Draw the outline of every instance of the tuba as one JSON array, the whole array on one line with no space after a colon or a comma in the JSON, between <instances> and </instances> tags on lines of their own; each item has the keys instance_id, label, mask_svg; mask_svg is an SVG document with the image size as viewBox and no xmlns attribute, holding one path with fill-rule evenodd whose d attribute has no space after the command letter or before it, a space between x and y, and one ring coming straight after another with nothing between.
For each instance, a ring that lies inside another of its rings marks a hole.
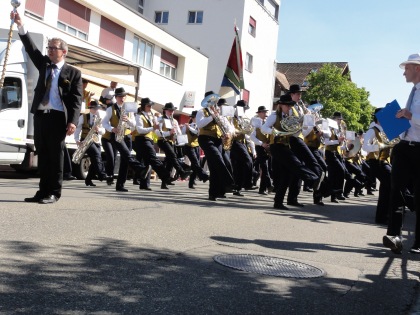
<instances>
[{"instance_id":1,"label":"tuba","mask_svg":"<svg viewBox=\"0 0 420 315\"><path fill-rule=\"evenodd\" d=\"M222 138L223 148L226 152L231 149L233 139L233 135L230 133L229 129L228 121L223 119L220 116L218 112L215 108L220 97L218 94L210 94L201 102L201 106L206 109L209 114L213 119L216 124L220 129L222 133L223 137Z\"/></svg>"},{"instance_id":2,"label":"tuba","mask_svg":"<svg viewBox=\"0 0 420 315\"><path fill-rule=\"evenodd\" d=\"M361 148L361 143L360 139L356 137L354 140L346 140L346 148L347 148L343 153L343 158L348 159L355 157L359 152Z\"/></svg>"},{"instance_id":3,"label":"tuba","mask_svg":"<svg viewBox=\"0 0 420 315\"><path fill-rule=\"evenodd\" d=\"M91 128L86 137L75 151L73 154L72 158L72 162L78 165L85 154L85 153L89 147L90 147L93 142L98 143L99 143L99 137L97 133L96 132L96 127L97 127L101 124L102 120L99 116L95 116L94 122Z\"/></svg>"},{"instance_id":4,"label":"tuba","mask_svg":"<svg viewBox=\"0 0 420 315\"><path fill-rule=\"evenodd\" d=\"M385 133L386 132L381 132L379 133L383 143L383 148L391 148L393 147L400 142L400 138L398 137L395 138L391 140L389 140Z\"/></svg>"}]
</instances>

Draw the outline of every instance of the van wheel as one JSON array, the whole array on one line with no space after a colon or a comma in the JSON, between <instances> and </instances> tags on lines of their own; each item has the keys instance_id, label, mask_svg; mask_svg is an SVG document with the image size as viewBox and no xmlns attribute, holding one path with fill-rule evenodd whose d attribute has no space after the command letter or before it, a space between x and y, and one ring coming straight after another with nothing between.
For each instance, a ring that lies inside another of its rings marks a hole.
<instances>
[{"instance_id":1,"label":"van wheel","mask_svg":"<svg viewBox=\"0 0 420 315\"><path fill-rule=\"evenodd\" d=\"M90 165L91 164L90 159L88 156L85 156L81 159L80 164L76 164L72 163L73 171L73 175L79 179L80 179L84 180L87 176Z\"/></svg>"}]
</instances>

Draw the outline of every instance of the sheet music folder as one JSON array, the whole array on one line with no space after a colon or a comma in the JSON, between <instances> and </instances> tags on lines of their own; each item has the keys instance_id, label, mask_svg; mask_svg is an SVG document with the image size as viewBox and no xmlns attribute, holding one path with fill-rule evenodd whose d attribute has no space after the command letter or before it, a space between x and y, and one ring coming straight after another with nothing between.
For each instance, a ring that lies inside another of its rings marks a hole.
<instances>
[{"instance_id":1,"label":"sheet music folder","mask_svg":"<svg viewBox=\"0 0 420 315\"><path fill-rule=\"evenodd\" d=\"M386 104L386 106L375 114L389 140L391 140L397 137L402 133L409 129L411 125L408 119L404 118L396 118L396 114L401 108L397 101L395 100L390 103Z\"/></svg>"}]
</instances>

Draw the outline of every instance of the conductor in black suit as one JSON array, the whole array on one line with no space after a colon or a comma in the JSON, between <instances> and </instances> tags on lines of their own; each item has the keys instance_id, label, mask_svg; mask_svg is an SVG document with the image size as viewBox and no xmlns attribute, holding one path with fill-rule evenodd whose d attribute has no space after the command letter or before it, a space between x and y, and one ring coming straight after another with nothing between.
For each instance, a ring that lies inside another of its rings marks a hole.
<instances>
[{"instance_id":1,"label":"conductor in black suit","mask_svg":"<svg viewBox=\"0 0 420 315\"><path fill-rule=\"evenodd\" d=\"M66 63L65 59L68 49L66 42L58 38L51 38L48 43L48 55L43 55L40 50L36 47L27 31L19 14L11 12L11 17L17 25L20 37L27 53L39 72L39 76L34 95L31 111L34 115L34 142L38 157L38 166L40 173L39 189L33 198L25 198L25 202L37 202L43 204L55 203L61 196L63 176L63 151L65 144L65 137L74 133L79 118L83 91L81 75L80 71Z\"/></svg>"}]
</instances>

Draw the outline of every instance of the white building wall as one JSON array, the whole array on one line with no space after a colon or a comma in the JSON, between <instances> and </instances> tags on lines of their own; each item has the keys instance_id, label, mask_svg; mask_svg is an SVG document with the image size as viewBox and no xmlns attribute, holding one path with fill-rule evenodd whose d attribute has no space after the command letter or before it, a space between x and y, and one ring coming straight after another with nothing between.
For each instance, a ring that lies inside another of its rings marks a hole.
<instances>
[{"instance_id":1,"label":"white building wall","mask_svg":"<svg viewBox=\"0 0 420 315\"><path fill-rule=\"evenodd\" d=\"M264 105L270 108L272 104L274 69L277 47L278 23L257 0L186 0L178 1L154 0L145 2L144 15L154 22L155 11L169 11L169 23L160 25L176 36L181 38L192 46L198 48L209 57L206 90L212 90L217 93L219 89L228 60L234 38L234 28L235 22L239 29L244 65L246 53L249 52L253 57L253 72L244 71L245 88L250 91L250 105L252 111L259 106ZM188 11L204 11L203 24L188 24ZM257 21L256 38L248 33L249 17L251 16ZM228 99L228 103L235 103L238 98ZM280 0L274 0L279 6Z\"/></svg>"},{"instance_id":2,"label":"white building wall","mask_svg":"<svg viewBox=\"0 0 420 315\"><path fill-rule=\"evenodd\" d=\"M127 8L113 0L76 0L92 10L89 30L88 41L82 40L56 28L57 22L59 0L47 0L45 10L44 21L24 15L25 23L31 32L42 33L49 37L60 37L71 44L102 52L108 56L121 57L98 47L100 30L101 15L126 28L124 56L127 62L131 62L133 46L132 42L135 34L155 45L152 70L142 68L142 73L140 77L139 92L139 97L149 97L157 103L164 104L170 101L180 108L184 99L185 92L194 91L198 96L204 94L207 74L208 57L173 36L147 20L136 12ZM177 82L159 74L161 47L178 56L178 73ZM9 2L1 1L0 6L1 12L9 12L13 9ZM5 18L0 21L0 27L6 29L10 27L10 20ZM195 109L200 108L201 97L195 99ZM25 3L23 0L21 6L18 10L23 16ZM122 75L121 79L134 81L134 77ZM125 87L131 93L135 92L132 87ZM194 108L184 110L189 114Z\"/></svg>"}]
</instances>

